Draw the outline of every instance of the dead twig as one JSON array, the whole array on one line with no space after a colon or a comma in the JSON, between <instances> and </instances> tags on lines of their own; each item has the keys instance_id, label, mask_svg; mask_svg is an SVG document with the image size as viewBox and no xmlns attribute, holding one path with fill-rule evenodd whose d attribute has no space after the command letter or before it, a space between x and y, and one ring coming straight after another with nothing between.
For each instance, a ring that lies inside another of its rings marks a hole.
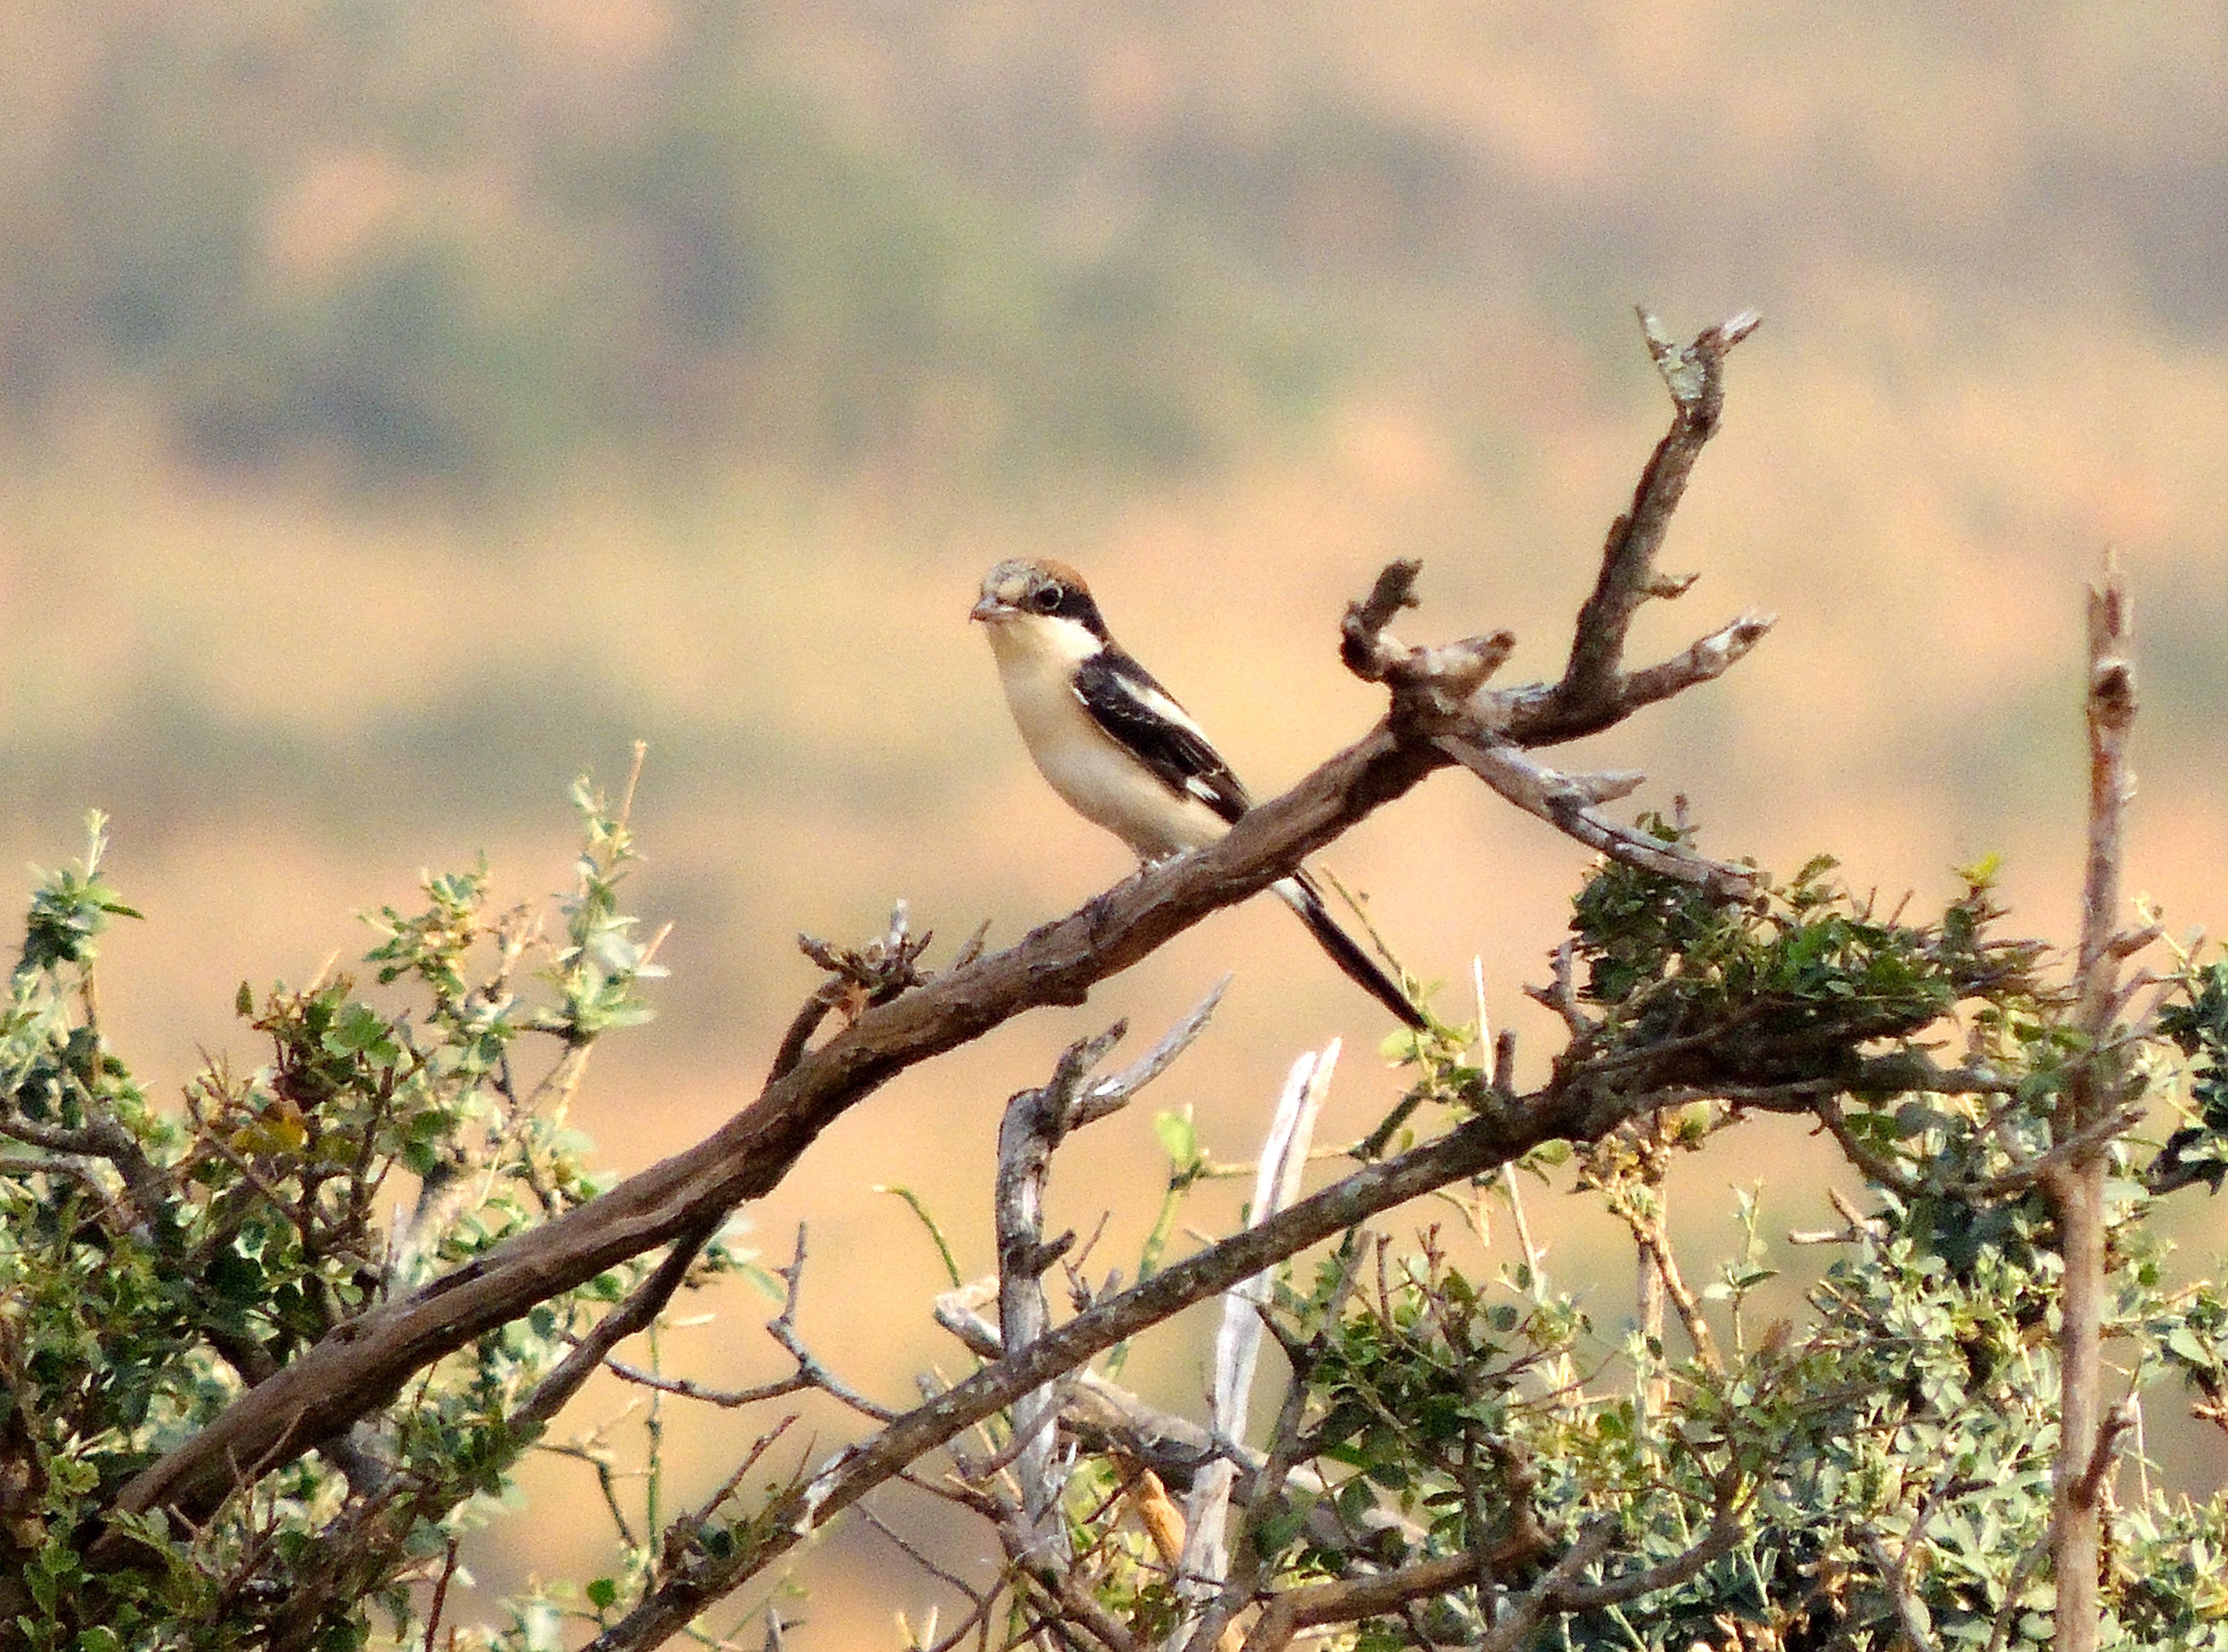
<instances>
[{"instance_id":1,"label":"dead twig","mask_svg":"<svg viewBox=\"0 0 2228 1652\"><path fill-rule=\"evenodd\" d=\"M1093 1084L1092 1073L1127 1030L1124 1022L1066 1048L1045 1086L1016 1093L1008 1104L1000 1129L993 1208L999 1264L1000 1335L1002 1348L1020 1350L1035 1342L1050 1325L1042 1275L1072 1245L1072 1233L1048 1243L1043 1238L1043 1202L1053 1156L1072 1131L1111 1115L1170 1065L1203 1029L1229 983L1226 976L1136 1064L1115 1076ZM1021 1397L1013 1408L1013 1425L1021 1447L1015 1460L1026 1525L1049 1555L1063 1563L1069 1558L1060 1501L1066 1477L1057 1470L1056 1397L1050 1386Z\"/></svg>"},{"instance_id":2,"label":"dead twig","mask_svg":"<svg viewBox=\"0 0 2228 1652\"><path fill-rule=\"evenodd\" d=\"M529 1437L548 1424L619 1341L649 1327L685 1280L701 1249L716 1230L716 1220L702 1221L676 1239L663 1263L622 1303L610 1311L535 1387L513 1416L511 1427Z\"/></svg>"},{"instance_id":3,"label":"dead twig","mask_svg":"<svg viewBox=\"0 0 2228 1652\"><path fill-rule=\"evenodd\" d=\"M2088 594L2089 822L2080 942L2076 962L2074 1024L2090 1042L2059 1099L2053 1134L2061 1145L2084 1142L2084 1150L2039 1180L2054 1213L2063 1269L2060 1305L2060 1443L2055 1470L2052 1549L2058 1652L2095 1652L2101 1634L2099 1492L2112 1437L2101 1415L2107 1239L2104 1191L2109 1124L2123 1111L2125 1060L2108 1047L2111 1016L2117 1000L2124 814L2133 787L2127 752L2136 708L2129 594L2116 561L2108 555L2102 580Z\"/></svg>"},{"instance_id":4,"label":"dead twig","mask_svg":"<svg viewBox=\"0 0 2228 1652\"><path fill-rule=\"evenodd\" d=\"M1507 800L1595 850L1619 862L1697 885L1721 900L1745 899L1756 893L1762 875L1758 869L1713 860L1640 829L1609 820L1595 805L1629 795L1646 778L1634 772L1568 776L1529 759L1514 746L1468 735L1440 736L1437 745Z\"/></svg>"},{"instance_id":5,"label":"dead twig","mask_svg":"<svg viewBox=\"0 0 2228 1652\"><path fill-rule=\"evenodd\" d=\"M1272 1217L1296 1196L1320 1111L1337 1060L1341 1045L1335 1040L1322 1052L1304 1053L1294 1062L1272 1113L1261 1152L1248 1225L1256 1225ZM1259 1274L1239 1283L1225 1297L1214 1347L1209 1428L1214 1438L1236 1441L1245 1434L1248 1402L1264 1330L1261 1310L1269 1300L1266 1278ZM1186 1540L1179 1571L1179 1590L1203 1593L1221 1584L1230 1568L1223 1537L1237 1466L1225 1457L1205 1465L1195 1479L1187 1506ZM1264 1489L1274 1495L1278 1485L1271 1480Z\"/></svg>"}]
</instances>

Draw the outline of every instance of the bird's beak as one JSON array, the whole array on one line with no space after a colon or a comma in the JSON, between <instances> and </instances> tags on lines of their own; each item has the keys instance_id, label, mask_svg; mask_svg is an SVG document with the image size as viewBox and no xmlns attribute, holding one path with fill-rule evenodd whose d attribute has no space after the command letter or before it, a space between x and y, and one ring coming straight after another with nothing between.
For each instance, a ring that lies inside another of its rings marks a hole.
<instances>
[{"instance_id":1,"label":"bird's beak","mask_svg":"<svg viewBox=\"0 0 2228 1652\"><path fill-rule=\"evenodd\" d=\"M979 599L970 611L970 621L988 622L1002 617L1013 611L1010 606L989 595L985 595Z\"/></svg>"}]
</instances>

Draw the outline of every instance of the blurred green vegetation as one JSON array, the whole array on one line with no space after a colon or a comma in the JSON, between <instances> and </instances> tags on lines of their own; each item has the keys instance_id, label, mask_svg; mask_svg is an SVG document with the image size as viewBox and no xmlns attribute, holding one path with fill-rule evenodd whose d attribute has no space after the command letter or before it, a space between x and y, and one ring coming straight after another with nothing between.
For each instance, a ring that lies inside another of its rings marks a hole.
<instances>
[{"instance_id":1,"label":"blurred green vegetation","mask_svg":"<svg viewBox=\"0 0 2228 1652\"><path fill-rule=\"evenodd\" d=\"M0 399L23 421L83 380L122 379L150 393L183 451L222 467L264 468L314 454L369 484L420 477L479 491L533 486L583 451L784 460L846 471L928 440L933 464L977 483L1053 464L1156 475L1194 469L1315 394L1334 350L1267 290L1192 236L1149 234L1080 253L1048 247L1014 201L902 143L866 141L767 67L752 28L735 7L698 3L674 11L648 58L569 81L520 15L375 3L82 10L94 55L39 140L17 145L0 183Z\"/></svg>"},{"instance_id":2,"label":"blurred green vegetation","mask_svg":"<svg viewBox=\"0 0 2228 1652\"><path fill-rule=\"evenodd\" d=\"M945 6L919 0L500 0L466 9L415 0L18 0L0 62L0 591L13 633L0 776L20 796L74 791L169 829L254 808L330 837L440 819L515 819L551 774L651 737L663 763L761 794L804 784L884 808L906 805L977 720L915 687L899 735L865 702L951 669L932 650L769 708L831 624L863 659L862 613L789 606L840 579L949 605L993 554L1048 548L1130 580L1124 612L1171 570L1272 567L1297 601L1311 567L1420 551L1445 598L1540 637L1651 434L1653 387L1617 312L1645 296L1684 325L1757 303L1772 329L1744 365L1706 560L1746 601L1853 617L1832 669L1853 684L1914 669L1876 739L1942 806L1977 819L2045 803L2065 676L2031 640L2047 582L2111 539L2175 592L2146 627L2155 727L2217 750L2220 474L2207 436L2228 413L2218 201L2228 162L2219 16L2171 5L2142 18L2062 10L1729 6L1678 18L1609 0L1565 9L1553 29L1432 0L1375 21L1334 6ZM1688 743L1759 751L1716 701L1667 714ZM1847 772L1855 712L1789 742ZM615 594L662 653L573 616ZM85 647L55 650L37 615L61 602ZM711 636L764 669L714 676ZM551 555L610 570L551 590ZM505 627L564 639L558 667ZM397 658L351 646L351 630L390 637ZM1752 760L1783 791L1789 752Z\"/></svg>"},{"instance_id":3,"label":"blurred green vegetation","mask_svg":"<svg viewBox=\"0 0 2228 1652\"><path fill-rule=\"evenodd\" d=\"M1172 10L1136 0L1076 16L1037 0L991 17L936 6L527 0L458 10L416 0L260 0L222 7L24 0L0 67L12 129L0 148L0 404L30 427L87 384L123 383L150 397L182 452L214 465L260 470L312 458L370 489L419 480L476 496L542 487L581 456L930 474L968 490L1091 474L1120 482L1211 470L1323 407L1340 385L1404 367L1472 414L1487 397L1445 371L1484 317L1541 322L1622 377L1631 366L1597 325L1603 306L1640 296L1778 306L1816 279L1892 271L1962 305L1962 348L2005 349L1991 324L2033 307L2128 307L2167 336L2209 339L2228 317L2213 279L2225 232L2203 205L2228 177L2228 107L2198 76L2218 25L1890 5L1868 11L1860 41L1828 6L1730 12L1683 29L1603 3L1543 34L1425 0L1380 30L1325 9Z\"/></svg>"}]
</instances>

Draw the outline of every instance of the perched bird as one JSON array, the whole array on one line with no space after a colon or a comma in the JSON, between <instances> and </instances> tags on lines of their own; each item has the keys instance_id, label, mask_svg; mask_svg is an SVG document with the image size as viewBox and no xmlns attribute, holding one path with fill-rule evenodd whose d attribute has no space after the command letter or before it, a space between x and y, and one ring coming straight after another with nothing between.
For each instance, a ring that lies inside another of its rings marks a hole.
<instances>
[{"instance_id":1,"label":"perched bird","mask_svg":"<svg viewBox=\"0 0 2228 1652\"><path fill-rule=\"evenodd\" d=\"M1220 839L1251 805L1244 787L1188 714L1111 637L1082 574L1055 560L1003 560L989 572L970 618L985 624L1009 708L1034 764L1055 791L1086 819L1117 836L1147 864L1206 846ZM1301 871L1271 887L1303 921L1339 968L1412 1028L1427 1022L1399 987L1331 918L1313 880Z\"/></svg>"}]
</instances>

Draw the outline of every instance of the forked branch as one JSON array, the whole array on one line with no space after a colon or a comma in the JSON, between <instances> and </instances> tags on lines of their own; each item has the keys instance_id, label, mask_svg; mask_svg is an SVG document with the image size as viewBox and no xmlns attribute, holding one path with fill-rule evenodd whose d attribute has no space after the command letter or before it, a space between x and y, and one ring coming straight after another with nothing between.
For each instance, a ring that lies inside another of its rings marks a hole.
<instances>
[{"instance_id":1,"label":"forked branch","mask_svg":"<svg viewBox=\"0 0 2228 1652\"><path fill-rule=\"evenodd\" d=\"M1629 510L1611 525L1595 588L1578 614L1572 647L1564 676L1550 694L1541 714L1577 733L1604 727L1629 714L1629 684L1623 667L1623 650L1633 615L1649 599L1674 599L1693 584L1692 576L1667 579L1657 573L1656 558L1702 448L1715 432L1724 407L1723 367L1726 355L1761 323L1757 312L1744 311L1681 347L1655 317L1643 310L1638 313L1648 345L1676 409L1674 423L1643 470Z\"/></svg>"}]
</instances>

